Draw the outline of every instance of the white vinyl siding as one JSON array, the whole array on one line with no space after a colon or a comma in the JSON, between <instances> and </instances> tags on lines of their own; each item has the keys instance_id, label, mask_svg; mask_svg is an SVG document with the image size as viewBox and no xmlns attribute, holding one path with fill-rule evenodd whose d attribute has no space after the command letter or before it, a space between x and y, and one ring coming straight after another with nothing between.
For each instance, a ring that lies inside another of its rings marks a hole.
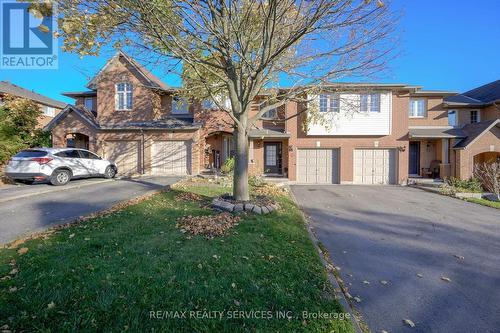
<instances>
[{"instance_id":1,"label":"white vinyl siding","mask_svg":"<svg viewBox=\"0 0 500 333\"><path fill-rule=\"evenodd\" d=\"M409 104L409 116L412 118L422 118L426 117L426 100L422 98L415 99L411 98Z\"/></svg>"},{"instance_id":2,"label":"white vinyl siding","mask_svg":"<svg viewBox=\"0 0 500 333\"><path fill-rule=\"evenodd\" d=\"M155 141L152 145L151 159L152 171L152 175L185 175L190 173L190 167L191 163L190 158L191 154L190 143L189 141Z\"/></svg>"},{"instance_id":3,"label":"white vinyl siding","mask_svg":"<svg viewBox=\"0 0 500 333\"><path fill-rule=\"evenodd\" d=\"M396 149L356 149L354 152L354 159L353 164L354 178L353 180L354 184L396 184Z\"/></svg>"},{"instance_id":4,"label":"white vinyl siding","mask_svg":"<svg viewBox=\"0 0 500 333\"><path fill-rule=\"evenodd\" d=\"M338 149L297 149L297 183L320 184L330 184L339 182L338 163Z\"/></svg>"},{"instance_id":5,"label":"white vinyl siding","mask_svg":"<svg viewBox=\"0 0 500 333\"><path fill-rule=\"evenodd\" d=\"M133 95L132 88L133 90L132 84L128 83L118 83L117 85L116 83L115 100L115 106L116 110L132 110L133 104Z\"/></svg>"},{"instance_id":6,"label":"white vinyl siding","mask_svg":"<svg viewBox=\"0 0 500 333\"><path fill-rule=\"evenodd\" d=\"M392 126L392 92L388 91L374 94L369 94L339 93L339 112L318 112L319 117L324 117L324 121L311 122L308 127L307 135L316 136L338 136L361 135L390 135ZM317 103L319 109L321 110L320 106L321 100L319 95L314 96L307 96L314 101L311 103ZM365 112L360 112L362 106Z\"/></svg>"}]
</instances>

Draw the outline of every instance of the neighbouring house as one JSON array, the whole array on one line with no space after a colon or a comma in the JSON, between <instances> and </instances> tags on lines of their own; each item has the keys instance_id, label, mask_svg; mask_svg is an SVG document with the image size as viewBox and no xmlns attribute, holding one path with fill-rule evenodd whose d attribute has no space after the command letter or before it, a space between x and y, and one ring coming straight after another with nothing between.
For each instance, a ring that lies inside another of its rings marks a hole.
<instances>
[{"instance_id":1,"label":"neighbouring house","mask_svg":"<svg viewBox=\"0 0 500 333\"><path fill-rule=\"evenodd\" d=\"M67 103L61 102L39 94L31 90L26 89L13 84L7 81L0 81L0 100L6 95L14 96L31 100L37 103L41 109L42 113L38 120L37 128L41 128L47 125L60 111L66 107Z\"/></svg>"},{"instance_id":2,"label":"neighbouring house","mask_svg":"<svg viewBox=\"0 0 500 333\"><path fill-rule=\"evenodd\" d=\"M462 121L463 114L453 120L454 112L465 112L466 108L452 105L451 99L461 95L452 92L423 90L418 86L404 84L345 83L326 86L320 94L306 98L317 103L322 121L311 121L307 127L302 126L308 114L306 102L290 102L263 115L249 133L249 169L252 174L286 178L299 183L326 184L405 184L409 176L428 177L470 176L469 154L477 161L491 159L490 153L500 151L497 125L498 113L489 109L488 102L483 100L481 106L474 105L474 110L482 110L476 122L471 114L468 125ZM68 106L45 127L51 131L54 146L70 146L87 148L117 163L121 175L147 174L158 175L174 175L197 174L207 170L219 169L234 152L232 119L223 110L219 110L211 103L188 103L177 95L178 89L168 86L129 56L122 52L117 52L87 85L88 90L63 94L75 99L75 105ZM257 113L266 96L259 96L254 103L250 114ZM483 146L476 151L475 145Z\"/></svg>"}]
</instances>

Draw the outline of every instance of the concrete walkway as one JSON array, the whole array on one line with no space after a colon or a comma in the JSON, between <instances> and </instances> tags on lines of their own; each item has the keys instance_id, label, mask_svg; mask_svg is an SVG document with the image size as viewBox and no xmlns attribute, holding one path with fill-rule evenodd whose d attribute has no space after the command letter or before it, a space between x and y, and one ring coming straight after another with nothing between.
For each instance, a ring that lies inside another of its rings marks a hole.
<instances>
[{"instance_id":1,"label":"concrete walkway","mask_svg":"<svg viewBox=\"0 0 500 333\"><path fill-rule=\"evenodd\" d=\"M352 297L360 297L361 302L355 304L372 332L446 332L500 332L500 211L495 209L408 187L378 186L292 186L292 190L300 204L312 220L312 226L319 239L328 250L335 265L341 267L340 274ZM417 325L412 329L403 323L403 319L409 319ZM449 278L450 282L444 281L442 277Z\"/></svg>"},{"instance_id":2,"label":"concrete walkway","mask_svg":"<svg viewBox=\"0 0 500 333\"><path fill-rule=\"evenodd\" d=\"M26 235L43 230L55 225L62 224L73 219L106 209L122 201L128 200L163 188L176 182L180 177L143 177L135 179L119 180L112 180L92 179L69 182L68 187L57 187L43 184L37 185L24 185L17 187L0 189L0 245Z\"/></svg>"}]
</instances>

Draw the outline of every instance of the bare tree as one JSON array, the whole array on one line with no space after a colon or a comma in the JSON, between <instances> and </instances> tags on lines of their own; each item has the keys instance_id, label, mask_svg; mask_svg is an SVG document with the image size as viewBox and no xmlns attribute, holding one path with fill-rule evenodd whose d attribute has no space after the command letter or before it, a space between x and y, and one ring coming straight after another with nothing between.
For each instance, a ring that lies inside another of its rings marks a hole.
<instances>
[{"instance_id":1,"label":"bare tree","mask_svg":"<svg viewBox=\"0 0 500 333\"><path fill-rule=\"evenodd\" d=\"M500 162L484 162L475 165L474 170L474 176L481 182L484 189L495 194L497 199L500 200Z\"/></svg>"},{"instance_id":2,"label":"bare tree","mask_svg":"<svg viewBox=\"0 0 500 333\"><path fill-rule=\"evenodd\" d=\"M377 0L152 0L56 0L59 6L61 35L64 39L64 50L82 55L97 55L102 46L112 44L135 54L145 55L150 61L182 76L184 96L201 100L209 98L221 109L228 113L233 121L236 152L233 194L237 200L248 200L248 132L263 114L290 101L305 101L325 84L343 77L369 76L382 70L394 45L393 33L394 20L387 4ZM250 114L251 104L265 92L265 98L258 114ZM289 82L285 89L278 86L281 81ZM230 101L230 107L226 107L226 100ZM342 89L341 84L334 89Z\"/></svg>"}]
</instances>

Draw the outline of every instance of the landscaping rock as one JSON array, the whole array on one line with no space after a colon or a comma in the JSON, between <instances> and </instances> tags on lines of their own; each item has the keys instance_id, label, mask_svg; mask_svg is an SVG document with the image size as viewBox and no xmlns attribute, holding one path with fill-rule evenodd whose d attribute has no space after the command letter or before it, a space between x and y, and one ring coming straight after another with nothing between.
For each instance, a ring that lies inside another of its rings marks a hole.
<instances>
[{"instance_id":1,"label":"landscaping rock","mask_svg":"<svg viewBox=\"0 0 500 333\"><path fill-rule=\"evenodd\" d=\"M241 204L236 204L234 207L234 212L240 212L244 210L244 205L240 203Z\"/></svg>"},{"instance_id":2,"label":"landscaping rock","mask_svg":"<svg viewBox=\"0 0 500 333\"><path fill-rule=\"evenodd\" d=\"M262 206L264 207L261 207L262 213L263 214L268 214L270 212L266 206Z\"/></svg>"},{"instance_id":3,"label":"landscaping rock","mask_svg":"<svg viewBox=\"0 0 500 333\"><path fill-rule=\"evenodd\" d=\"M244 205L244 209L245 211L249 211L251 212L255 206L252 204L248 203Z\"/></svg>"},{"instance_id":4,"label":"landscaping rock","mask_svg":"<svg viewBox=\"0 0 500 333\"><path fill-rule=\"evenodd\" d=\"M254 206L253 210L252 211L257 214L262 214L262 210L261 207L257 206Z\"/></svg>"},{"instance_id":5,"label":"landscaping rock","mask_svg":"<svg viewBox=\"0 0 500 333\"><path fill-rule=\"evenodd\" d=\"M274 210L276 209L272 206L274 205L269 205L265 207L269 210L269 212L275 211Z\"/></svg>"}]
</instances>

